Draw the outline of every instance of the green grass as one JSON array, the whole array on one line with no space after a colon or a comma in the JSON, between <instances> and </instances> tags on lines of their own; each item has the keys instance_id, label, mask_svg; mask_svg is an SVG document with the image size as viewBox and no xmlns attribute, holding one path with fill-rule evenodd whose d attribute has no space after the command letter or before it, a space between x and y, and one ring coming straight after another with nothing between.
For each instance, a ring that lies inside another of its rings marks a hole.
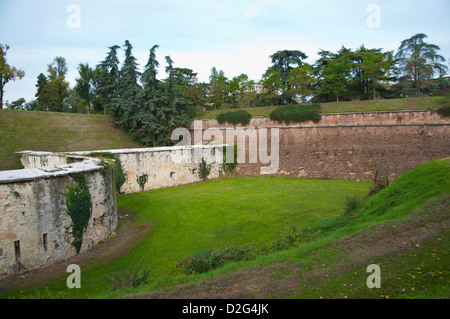
<instances>
[{"instance_id":1,"label":"green grass","mask_svg":"<svg viewBox=\"0 0 450 319\"><path fill-rule=\"evenodd\" d=\"M373 226L405 221L423 214L433 214L433 208L439 209L448 214L448 195L450 191L450 158L430 162L403 174L386 188L364 200L360 207L345 213L345 197L349 194L363 196L368 193L371 183L365 182L268 177L264 178L236 177L165 189L120 196L118 208L137 211L137 224L151 223L152 231L126 255L104 264L99 261L91 261L95 266L82 273L82 288L70 293L70 298L107 298L144 291L167 290L184 283L199 284L203 281L235 272L280 262L296 262L306 267L311 266L320 268L322 264L328 266L347 258L346 253L338 243L344 238L362 234L382 237L394 231L392 227L382 233ZM449 274L445 270L448 264L448 236L441 241L427 243L414 252L374 259L373 263L383 264L384 280L388 283L382 293L400 298L448 297L447 283ZM223 267L205 274L186 276L175 269L176 263L190 254L208 249L214 250L236 245L269 243L292 224L299 226L309 226L321 231L320 236L298 247L261 256L253 260L227 264ZM299 294L286 290L286 298L306 297L318 298L323 296L337 298L344 296L374 298L380 291L369 291L363 286L368 275L353 262L342 269L333 269L334 275L312 283L299 280L306 294ZM150 283L133 291L127 290L112 292L104 274L115 274L124 267L131 267L142 262L146 269L152 270ZM27 298L49 296L56 298L67 298L67 290L64 279L50 284L44 289L45 283L19 291L10 291L5 297L23 297ZM418 273L417 266L437 273L436 278L428 278L426 274ZM440 251L440 258L424 263L436 251ZM409 275L414 270L419 283L408 281ZM408 293L399 295L396 279ZM279 272L273 275L274 280L282 279L286 274ZM430 205L439 200L439 205ZM417 288L425 286L427 291Z\"/></svg>"},{"instance_id":2,"label":"green grass","mask_svg":"<svg viewBox=\"0 0 450 319\"><path fill-rule=\"evenodd\" d=\"M445 100L441 97L435 97L408 98L398 99L370 100L360 101L338 102L322 103L321 105L323 113L335 113L358 112L381 111L415 110L423 110L436 109L446 104ZM240 109L248 112L254 116L269 116L270 113L278 107L276 106L265 106L263 107L253 107ZM204 119L215 118L219 115L230 110L219 110L203 111L194 118L198 119Z\"/></svg>"},{"instance_id":3,"label":"green grass","mask_svg":"<svg viewBox=\"0 0 450 319\"><path fill-rule=\"evenodd\" d=\"M21 166L18 155L14 153L26 150L60 152L73 151L87 151L92 150L140 147L137 143L133 142L124 132L114 126L109 116L65 113L1 110L0 110L0 170L20 169Z\"/></svg>"},{"instance_id":4,"label":"green grass","mask_svg":"<svg viewBox=\"0 0 450 319\"><path fill-rule=\"evenodd\" d=\"M223 248L232 245L243 245L249 243L266 243L276 238L278 234L291 224L302 225L310 224L322 219L337 216L344 210L344 196L349 193L365 194L369 191L369 182L360 182L333 180L327 181L290 178L256 178L236 177L177 187L119 196L118 208L139 212L136 219L138 224L151 223L152 231L128 254L120 258L86 271L82 275L82 289L71 292L72 297L92 298L98 296L110 296L109 292L110 286L104 274L113 274L121 269L123 265L135 265L143 260L145 267L152 269L153 285L159 286L180 281L191 280L175 269L177 262L194 252L209 249ZM49 289L56 295L67 290L64 280L51 285ZM20 296L36 295L41 289L20 291Z\"/></svg>"}]
</instances>

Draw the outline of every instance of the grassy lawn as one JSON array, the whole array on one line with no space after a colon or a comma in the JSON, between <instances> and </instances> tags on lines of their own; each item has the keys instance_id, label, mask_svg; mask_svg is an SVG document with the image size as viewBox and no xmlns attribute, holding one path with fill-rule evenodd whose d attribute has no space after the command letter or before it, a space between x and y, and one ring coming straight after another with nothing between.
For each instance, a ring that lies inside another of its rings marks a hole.
<instances>
[{"instance_id":1,"label":"grassy lawn","mask_svg":"<svg viewBox=\"0 0 450 319\"><path fill-rule=\"evenodd\" d=\"M386 99L380 100L353 101L345 102L338 102L322 103L321 105L324 113L334 113L357 112L382 111L413 110L422 110L435 109L445 104L443 97L422 97L420 98ZM263 107L259 107L241 108L254 116L268 116L278 106L265 106ZM196 119L216 118L219 114L227 112L231 110L212 110L208 111L205 111L197 115Z\"/></svg>"},{"instance_id":2,"label":"grassy lawn","mask_svg":"<svg viewBox=\"0 0 450 319\"><path fill-rule=\"evenodd\" d=\"M132 267L142 262L145 267L152 270L152 284L161 287L168 283L190 279L175 269L177 262L194 252L250 243L268 243L292 224L304 225L343 214L344 199L347 194L366 194L370 184L366 182L359 182L332 180L328 181L290 178L257 178L235 177L165 189L120 196L118 202L118 208L138 212L136 219L138 224L151 223L151 230L147 236L126 255L103 265L100 261L91 261L97 265L82 273L82 289L70 292L70 297L92 298L99 295L107 297L111 287L105 275L114 276L125 267ZM66 297L67 290L64 279L50 285L51 297ZM42 296L47 290L35 289L20 291L19 296Z\"/></svg>"},{"instance_id":3,"label":"grassy lawn","mask_svg":"<svg viewBox=\"0 0 450 319\"><path fill-rule=\"evenodd\" d=\"M56 152L106 149L139 147L139 145L131 140L123 131L115 127L111 121L109 116L65 113L0 110L0 170L21 169L19 158L15 153L16 152L27 150Z\"/></svg>"}]
</instances>

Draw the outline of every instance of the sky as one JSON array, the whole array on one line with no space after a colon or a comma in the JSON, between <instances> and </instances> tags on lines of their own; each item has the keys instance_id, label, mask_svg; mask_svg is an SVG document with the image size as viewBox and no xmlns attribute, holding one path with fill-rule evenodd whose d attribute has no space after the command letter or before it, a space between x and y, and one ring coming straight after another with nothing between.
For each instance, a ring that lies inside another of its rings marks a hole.
<instances>
[{"instance_id":1,"label":"sky","mask_svg":"<svg viewBox=\"0 0 450 319\"><path fill-rule=\"evenodd\" d=\"M93 67L103 60L112 45L123 45L126 39L133 45L133 53L141 69L147 63L149 51L153 45L158 44L157 55L160 64L158 78L165 78L165 56L170 55L175 67L189 68L198 74L199 82L208 82L212 67L222 70L229 79L244 73L257 82L271 64L270 55L281 50L301 50L308 56L307 63L315 63L319 50L337 51L343 46L355 50L362 44L367 48L381 48L387 51L396 51L402 41L420 32L428 35L427 42L440 46L440 54L450 62L450 0L444 0L274 0L137 0L95 0L0 0L0 43L10 45L6 60L9 64L25 71L25 78L5 85L5 100L11 102L22 97L29 101L35 98L37 77L41 73L47 74L47 67L57 55L66 58L69 70L67 78L72 88L78 75L77 67L81 63L88 63ZM119 55L123 61L124 50L119 50Z\"/></svg>"}]
</instances>

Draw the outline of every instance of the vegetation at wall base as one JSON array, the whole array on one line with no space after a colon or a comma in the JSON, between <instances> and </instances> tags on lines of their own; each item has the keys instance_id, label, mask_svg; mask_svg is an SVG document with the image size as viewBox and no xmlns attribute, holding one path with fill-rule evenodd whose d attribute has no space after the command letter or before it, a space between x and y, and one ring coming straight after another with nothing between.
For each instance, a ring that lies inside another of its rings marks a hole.
<instances>
[{"instance_id":1,"label":"vegetation at wall base","mask_svg":"<svg viewBox=\"0 0 450 319\"><path fill-rule=\"evenodd\" d=\"M219 123L222 124L229 123L235 126L239 124L240 124L244 126L249 124L252 117L252 116L249 112L242 110L237 110L239 111L235 111L223 113L219 114L216 118Z\"/></svg>"},{"instance_id":2,"label":"vegetation at wall base","mask_svg":"<svg viewBox=\"0 0 450 319\"><path fill-rule=\"evenodd\" d=\"M206 180L210 173L212 166L211 164L207 164L207 163L203 157L202 158L202 162L201 160L199 171L199 175L202 180Z\"/></svg>"},{"instance_id":3,"label":"vegetation at wall base","mask_svg":"<svg viewBox=\"0 0 450 319\"><path fill-rule=\"evenodd\" d=\"M219 176L228 175L230 175L238 165L237 156L238 158L238 149L237 144L233 145L222 146L222 151L223 155L222 164L219 169ZM232 151L233 153L233 159L232 161L227 159L227 154Z\"/></svg>"},{"instance_id":4,"label":"vegetation at wall base","mask_svg":"<svg viewBox=\"0 0 450 319\"><path fill-rule=\"evenodd\" d=\"M290 104L285 106L279 107L272 111L269 116L271 120L276 121L279 123L284 123L288 125L292 122L297 123L308 121L312 121L316 123L320 122L321 116L320 111L322 107L318 104L310 104L302 105Z\"/></svg>"},{"instance_id":5,"label":"vegetation at wall base","mask_svg":"<svg viewBox=\"0 0 450 319\"><path fill-rule=\"evenodd\" d=\"M438 114L440 114L442 116L449 117L450 115L450 106L445 106L443 107L442 107L437 110Z\"/></svg>"}]
</instances>

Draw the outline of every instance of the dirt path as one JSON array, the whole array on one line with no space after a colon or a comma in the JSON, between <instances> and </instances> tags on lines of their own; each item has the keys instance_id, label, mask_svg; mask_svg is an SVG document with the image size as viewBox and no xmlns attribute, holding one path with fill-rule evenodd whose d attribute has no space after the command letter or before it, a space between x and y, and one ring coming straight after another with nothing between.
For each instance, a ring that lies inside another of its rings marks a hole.
<instances>
[{"instance_id":1,"label":"dirt path","mask_svg":"<svg viewBox=\"0 0 450 319\"><path fill-rule=\"evenodd\" d=\"M103 244L97 246L86 252L77 255L63 262L47 266L30 272L25 274L19 274L0 281L0 287L7 288L19 288L40 283L47 284L52 281L60 280L68 275L66 271L68 265L73 264L77 264L85 270L93 267L101 261L103 263L121 256L125 254L145 237L152 227L148 224L137 226L134 220L135 213L130 211L118 211L119 222L119 226L113 235L106 239Z\"/></svg>"}]
</instances>

